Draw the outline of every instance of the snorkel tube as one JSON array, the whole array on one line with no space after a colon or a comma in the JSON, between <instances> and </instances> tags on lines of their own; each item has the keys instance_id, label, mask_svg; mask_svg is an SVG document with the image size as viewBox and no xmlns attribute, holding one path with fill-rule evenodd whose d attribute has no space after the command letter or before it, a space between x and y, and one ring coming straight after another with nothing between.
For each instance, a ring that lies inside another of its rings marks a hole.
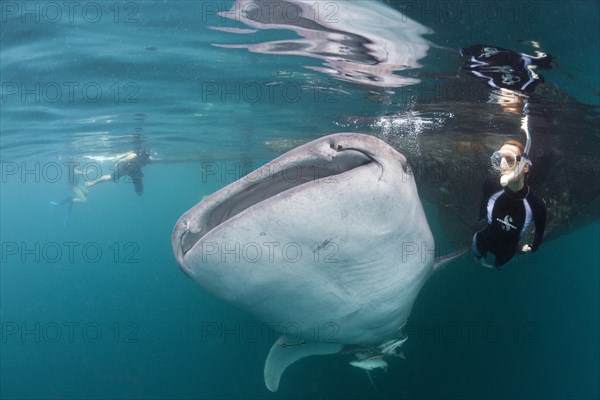
<instances>
[{"instance_id":1,"label":"snorkel tube","mask_svg":"<svg viewBox=\"0 0 600 400\"><path fill-rule=\"evenodd\" d=\"M512 182L518 180L518 178L521 174L526 164L532 165L528 157L531 145L531 140L530 133L528 127L528 103L526 103L524 109L524 116L522 119L521 129L523 130L526 136L526 142L524 152L521 156L518 167L513 171L507 174L502 175L500 179L500 183L502 187L505 187Z\"/></svg>"}]
</instances>

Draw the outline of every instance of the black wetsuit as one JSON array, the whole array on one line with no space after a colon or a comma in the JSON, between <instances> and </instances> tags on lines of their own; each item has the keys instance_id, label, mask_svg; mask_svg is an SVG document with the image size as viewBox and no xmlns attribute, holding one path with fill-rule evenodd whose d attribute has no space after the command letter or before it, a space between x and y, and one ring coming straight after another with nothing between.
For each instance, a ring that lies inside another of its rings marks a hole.
<instances>
[{"instance_id":1,"label":"black wetsuit","mask_svg":"<svg viewBox=\"0 0 600 400\"><path fill-rule=\"evenodd\" d=\"M534 71L535 68L550 68L552 58L548 55L539 57L535 57L494 46L478 45L473 45L461 49L460 54L465 60L465 64L464 68L468 70L477 77L487 79L489 85L496 88L502 88L525 93L530 94L534 91L535 87L539 82L543 82L543 77Z\"/></svg>"},{"instance_id":2,"label":"black wetsuit","mask_svg":"<svg viewBox=\"0 0 600 400\"><path fill-rule=\"evenodd\" d=\"M486 227L475 234L473 238L474 255L479 258L486 256L488 251L496 255L495 265L497 268L506 263L517 253L520 239L532 221L535 225L535 237L531 247L532 251L536 251L542 241L546 222L546 208L543 201L536 192L527 185L517 192L512 192L509 188L503 188L497 179L485 181L483 197L480 209L480 218L487 222Z\"/></svg>"}]
</instances>

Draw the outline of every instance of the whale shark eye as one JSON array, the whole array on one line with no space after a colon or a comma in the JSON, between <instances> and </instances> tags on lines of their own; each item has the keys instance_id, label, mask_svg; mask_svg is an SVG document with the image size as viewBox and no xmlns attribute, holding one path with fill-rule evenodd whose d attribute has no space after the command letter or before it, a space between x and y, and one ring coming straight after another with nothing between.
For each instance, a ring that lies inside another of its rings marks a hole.
<instances>
[{"instance_id":1,"label":"whale shark eye","mask_svg":"<svg viewBox=\"0 0 600 400\"><path fill-rule=\"evenodd\" d=\"M340 150L344 147L342 145L338 145L337 148L339 150Z\"/></svg>"}]
</instances>

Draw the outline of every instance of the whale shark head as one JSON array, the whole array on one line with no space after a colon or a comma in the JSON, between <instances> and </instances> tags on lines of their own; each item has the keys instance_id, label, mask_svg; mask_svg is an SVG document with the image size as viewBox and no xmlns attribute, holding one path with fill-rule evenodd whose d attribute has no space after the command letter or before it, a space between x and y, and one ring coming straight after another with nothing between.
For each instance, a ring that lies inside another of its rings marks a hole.
<instances>
[{"instance_id":1,"label":"whale shark head","mask_svg":"<svg viewBox=\"0 0 600 400\"><path fill-rule=\"evenodd\" d=\"M412 173L405 157L379 139L361 134L340 133L324 137L294 149L206 198L181 216L173 231L172 242L176 260L183 271L207 290L282 331L288 326L294 325L294 341L284 335L273 345L265 367L265 381L269 390L276 391L281 375L289 364L308 355L339 352L345 345L377 346L401 336L401 327L405 323L418 292L432 271L434 242L421 205Z\"/></svg>"}]
</instances>

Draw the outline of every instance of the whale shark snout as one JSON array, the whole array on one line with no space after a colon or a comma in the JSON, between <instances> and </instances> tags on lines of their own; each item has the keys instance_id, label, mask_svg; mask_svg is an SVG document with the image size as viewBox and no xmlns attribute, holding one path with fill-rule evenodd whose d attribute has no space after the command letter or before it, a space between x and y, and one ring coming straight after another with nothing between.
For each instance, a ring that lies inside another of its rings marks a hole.
<instances>
[{"instance_id":1,"label":"whale shark snout","mask_svg":"<svg viewBox=\"0 0 600 400\"><path fill-rule=\"evenodd\" d=\"M389 150L387 145L372 136L347 133L341 133L328 136L301 146L272 161L213 195L208 197L183 215L176 224L172 237L173 246L176 258L183 270L189 274L191 267L186 262L186 256L206 234L217 227L225 228L229 220L241 213L251 213L251 208L259 203L276 205L278 195L286 192L290 195L304 190L307 185L321 185L335 183L338 175L355 173L360 168L379 168L382 176L384 172L384 164L389 162L388 154L377 153L376 149ZM404 156L394 151L393 157L406 173L408 164Z\"/></svg>"}]
</instances>

